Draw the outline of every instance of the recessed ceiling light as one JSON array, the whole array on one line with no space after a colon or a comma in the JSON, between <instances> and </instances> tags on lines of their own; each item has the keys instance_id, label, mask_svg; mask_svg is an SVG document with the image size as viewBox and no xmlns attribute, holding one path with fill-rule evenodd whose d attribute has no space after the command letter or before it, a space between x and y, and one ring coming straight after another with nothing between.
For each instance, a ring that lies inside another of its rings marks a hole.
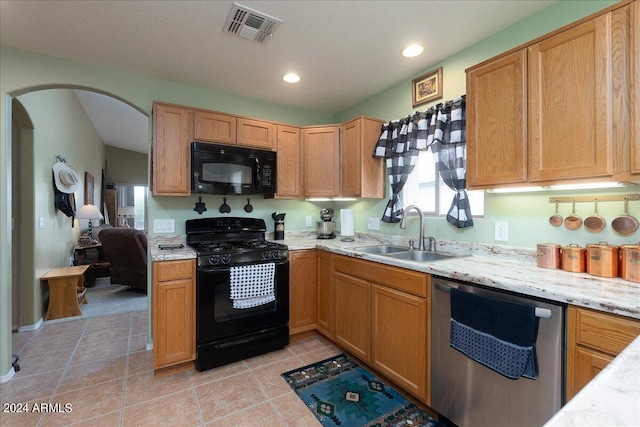
<instances>
[{"instance_id":1,"label":"recessed ceiling light","mask_svg":"<svg viewBox=\"0 0 640 427\"><path fill-rule=\"evenodd\" d=\"M420 55L424 50L423 46L416 44L414 44L409 46L402 51L402 55L406 57L414 57Z\"/></svg>"},{"instance_id":2,"label":"recessed ceiling light","mask_svg":"<svg viewBox=\"0 0 640 427\"><path fill-rule=\"evenodd\" d=\"M300 81L300 76L294 73L289 73L283 76L283 80L288 83L296 83Z\"/></svg>"}]
</instances>

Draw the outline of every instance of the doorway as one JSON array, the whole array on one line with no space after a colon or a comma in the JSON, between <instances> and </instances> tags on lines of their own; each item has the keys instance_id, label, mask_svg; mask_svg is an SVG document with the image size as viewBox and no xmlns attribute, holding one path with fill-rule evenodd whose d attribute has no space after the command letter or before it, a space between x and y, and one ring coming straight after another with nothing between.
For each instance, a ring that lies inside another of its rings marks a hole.
<instances>
[{"instance_id":1,"label":"doorway","mask_svg":"<svg viewBox=\"0 0 640 427\"><path fill-rule=\"evenodd\" d=\"M75 195L78 210L84 203L84 172L90 172L95 178L95 203L99 206L106 182L103 178L106 166L104 147L108 144L118 144L127 138L110 133L102 134L101 129L110 126L114 129L127 131L135 127L137 141L143 138L135 153L144 159L136 169L143 169L144 182L148 183L148 116L121 99L85 88L46 88L23 93L13 99L12 112L16 122L12 127L12 214L13 218L12 237L12 328L24 331L38 328L42 323L42 317L46 307L47 290L38 278L51 268L69 265L75 244L88 225L88 220L72 220L54 209L52 196L52 167L57 155L65 155L71 164L77 168L82 178L81 188ZM16 113L21 111L34 121L24 139L25 129ZM60 110L64 110L74 120L59 119ZM126 148L118 147L126 153Z\"/></svg>"}]
</instances>

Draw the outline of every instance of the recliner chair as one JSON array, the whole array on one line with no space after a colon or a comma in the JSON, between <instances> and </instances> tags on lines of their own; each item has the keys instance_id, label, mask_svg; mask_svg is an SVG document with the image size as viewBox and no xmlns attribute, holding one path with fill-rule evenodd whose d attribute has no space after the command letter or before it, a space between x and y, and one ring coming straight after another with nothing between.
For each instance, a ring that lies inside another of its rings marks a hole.
<instances>
[{"instance_id":1,"label":"recliner chair","mask_svg":"<svg viewBox=\"0 0 640 427\"><path fill-rule=\"evenodd\" d=\"M147 289L147 237L144 231L128 228L108 228L100 231L99 236L106 257L110 264L111 284L117 284L127 285L146 291Z\"/></svg>"}]
</instances>

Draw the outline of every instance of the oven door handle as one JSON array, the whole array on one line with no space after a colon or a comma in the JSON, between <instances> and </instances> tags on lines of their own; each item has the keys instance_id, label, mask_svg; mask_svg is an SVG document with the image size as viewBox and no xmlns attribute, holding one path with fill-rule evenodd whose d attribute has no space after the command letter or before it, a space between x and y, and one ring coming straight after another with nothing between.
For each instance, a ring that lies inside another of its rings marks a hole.
<instances>
[{"instance_id":1,"label":"oven door handle","mask_svg":"<svg viewBox=\"0 0 640 427\"><path fill-rule=\"evenodd\" d=\"M228 266L225 267L223 266L219 267L200 267L198 268L198 272L206 274L228 272L230 271L230 267Z\"/></svg>"}]
</instances>

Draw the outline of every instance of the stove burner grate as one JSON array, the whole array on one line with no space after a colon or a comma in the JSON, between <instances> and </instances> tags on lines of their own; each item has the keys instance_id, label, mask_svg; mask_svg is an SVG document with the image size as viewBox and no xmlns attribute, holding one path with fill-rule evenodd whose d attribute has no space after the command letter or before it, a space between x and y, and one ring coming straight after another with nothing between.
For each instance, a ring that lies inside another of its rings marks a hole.
<instances>
[{"instance_id":1,"label":"stove burner grate","mask_svg":"<svg viewBox=\"0 0 640 427\"><path fill-rule=\"evenodd\" d=\"M203 252L213 252L218 251L229 250L233 248L233 246L231 243L223 242L202 242L198 244L198 249Z\"/></svg>"}]
</instances>

